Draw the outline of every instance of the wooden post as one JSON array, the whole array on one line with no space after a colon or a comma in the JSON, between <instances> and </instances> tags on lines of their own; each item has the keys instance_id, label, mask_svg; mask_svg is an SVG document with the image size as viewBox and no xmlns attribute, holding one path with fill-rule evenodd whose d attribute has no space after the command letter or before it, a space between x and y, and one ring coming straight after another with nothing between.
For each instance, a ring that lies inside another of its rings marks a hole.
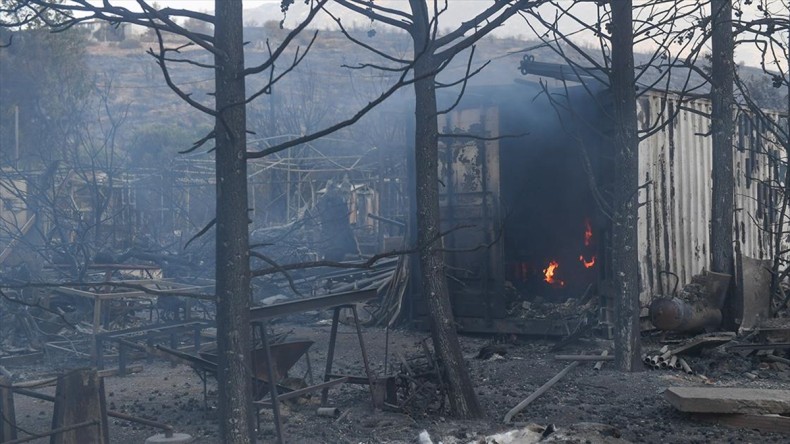
<instances>
[{"instance_id":1,"label":"wooden post","mask_svg":"<svg viewBox=\"0 0 790 444\"><path fill-rule=\"evenodd\" d=\"M196 324L194 328L193 335L193 340L194 350L196 353L200 351L201 343L202 325L200 324Z\"/></svg>"},{"instance_id":2,"label":"wooden post","mask_svg":"<svg viewBox=\"0 0 790 444\"><path fill-rule=\"evenodd\" d=\"M51 436L50 444L109 444L108 424L104 393L103 380L94 369L78 369L65 374L58 377L54 407L52 429L61 429L71 425L93 421L97 421L97 424L57 433Z\"/></svg>"},{"instance_id":3,"label":"wooden post","mask_svg":"<svg viewBox=\"0 0 790 444\"><path fill-rule=\"evenodd\" d=\"M10 380L0 374L0 442L5 442L15 440L17 436L14 405L13 393Z\"/></svg>"},{"instance_id":4,"label":"wooden post","mask_svg":"<svg viewBox=\"0 0 790 444\"><path fill-rule=\"evenodd\" d=\"M122 341L118 341L118 374L123 376L127 374L127 365L129 358L128 354L130 352L127 347Z\"/></svg>"},{"instance_id":5,"label":"wooden post","mask_svg":"<svg viewBox=\"0 0 790 444\"><path fill-rule=\"evenodd\" d=\"M101 317L102 303L101 299L98 295L94 295L94 302L93 325L93 358L96 365L101 369L103 368L103 356L101 356L102 351L99 350L102 345L99 336L101 329Z\"/></svg>"}]
</instances>

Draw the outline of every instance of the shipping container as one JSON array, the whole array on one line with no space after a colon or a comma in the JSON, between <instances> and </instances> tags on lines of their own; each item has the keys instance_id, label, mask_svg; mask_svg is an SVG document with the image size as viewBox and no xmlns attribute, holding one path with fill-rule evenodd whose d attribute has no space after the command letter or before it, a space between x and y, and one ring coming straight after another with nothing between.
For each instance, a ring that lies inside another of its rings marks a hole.
<instances>
[{"instance_id":1,"label":"shipping container","mask_svg":"<svg viewBox=\"0 0 790 444\"><path fill-rule=\"evenodd\" d=\"M706 99L686 99L676 94L648 91L638 101L639 126L650 135L640 143L639 158L640 181L646 185L640 191L639 231L640 266L642 281L642 303L648 305L651 295L671 293L666 277L657 273L663 270L676 273L681 284L688 283L694 275L709 267L711 255L709 241L712 183L712 143L710 121L711 103ZM742 109L737 113L734 140L734 160L733 171L735 183L734 226L735 251L744 256L760 260L773 258L775 250L775 238L771 233L777 214L779 194L776 188L785 179L780 172L785 153L765 122ZM780 115L768 112L766 117L778 123ZM661 128L651 133L650 128Z\"/></svg>"},{"instance_id":2,"label":"shipping container","mask_svg":"<svg viewBox=\"0 0 790 444\"><path fill-rule=\"evenodd\" d=\"M611 103L607 88L586 85L550 90L538 83L522 82L511 85L482 87L469 91L458 107L440 118L440 182L443 230L450 232L444 239L450 287L456 316L499 319L523 299L559 302L605 289L609 276L608 244L611 231L607 199L612 189ZM639 216L640 300L645 311L653 297L673 291L666 272L677 274L681 286L710 265L709 224L711 209L711 172L710 103L707 99L685 97L661 91L641 91L637 105L641 141L639 147ZM771 184L779 184L784 174L781 164L783 153L765 124L751 114L741 111L737 118L733 172L735 176L735 249L744 256L762 260L773 256L775 238L769 234L776 217L779 196ZM776 122L780 115L768 114Z\"/></svg>"}]
</instances>

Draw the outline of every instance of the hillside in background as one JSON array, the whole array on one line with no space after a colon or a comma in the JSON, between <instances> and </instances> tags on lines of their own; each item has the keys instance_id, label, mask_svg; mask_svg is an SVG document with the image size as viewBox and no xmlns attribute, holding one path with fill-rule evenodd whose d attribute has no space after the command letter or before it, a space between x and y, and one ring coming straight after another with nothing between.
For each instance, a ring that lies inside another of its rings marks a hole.
<instances>
[{"instance_id":1,"label":"hillside in background","mask_svg":"<svg viewBox=\"0 0 790 444\"><path fill-rule=\"evenodd\" d=\"M356 46L337 31L320 31L313 47L302 63L275 85L272 91L252 103L249 109L251 140L263 148L276 137L314 131L351 116L394 81L392 74L372 69L351 69L365 63L390 64L375 55ZM151 133L167 133L167 143L150 163L158 165L177 156L177 151L186 149L211 129L211 119L188 106L168 88L154 59L144 53L147 49L156 45L150 33L131 37L119 42L90 42L86 49L86 64L94 74L98 89L109 91L112 115L126 118L118 135L127 150L150 150L144 144L150 145ZM534 41L489 37L477 44L473 69L490 60L489 65L469 82L470 86L514 84L514 80L526 78L517 70L522 57L529 55L539 62L564 63L559 55ZM359 144L372 146L383 142L373 140L372 126L389 126L410 116L410 87L394 96L355 127L337 135L334 149L359 149ZM171 74L174 81L193 97L209 105L213 102L213 71L188 64L172 64ZM267 58L267 40L274 46L288 33L278 23L269 21L245 28L248 67ZM408 57L412 44L406 34L377 29L360 23L351 29L353 36L392 55ZM767 108L781 109L786 106L786 98L771 88L771 77L754 68L741 67L741 74L757 99ZM468 52L458 56L439 77L441 82L452 83L464 76ZM280 16L268 9L280 6L266 4L250 12L250 22L256 22L256 17ZM247 82L250 93L257 90L270 79L268 71ZM670 89L681 89L686 82L686 72L676 71L669 84ZM185 47L181 54L205 62L209 61L208 55L200 50ZM296 47L292 45L277 67L275 75L286 69ZM640 80L643 85L652 84L659 71L650 68ZM305 33L296 39L303 52L311 34ZM637 55L637 63L648 61L649 55ZM702 84L701 79L694 74L690 85ZM557 80L547 80L549 86L562 86ZM447 97L452 96L453 91L443 90ZM400 114L401 120L393 120L393 114ZM655 87L667 87L665 81ZM146 156L130 155L135 159Z\"/></svg>"}]
</instances>

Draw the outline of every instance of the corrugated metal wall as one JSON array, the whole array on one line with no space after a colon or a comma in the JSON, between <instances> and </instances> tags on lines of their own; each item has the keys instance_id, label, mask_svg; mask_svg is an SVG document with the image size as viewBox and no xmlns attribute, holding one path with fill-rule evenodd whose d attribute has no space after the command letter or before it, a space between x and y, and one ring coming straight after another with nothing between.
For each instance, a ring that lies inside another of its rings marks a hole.
<instances>
[{"instance_id":1,"label":"corrugated metal wall","mask_svg":"<svg viewBox=\"0 0 790 444\"><path fill-rule=\"evenodd\" d=\"M677 96L651 92L639 99L638 107L640 130L647 130L662 125L676 112L674 121L658 130L640 143L639 162L640 181L646 184L640 191L639 234L640 263L642 280L641 297L643 306L648 305L652 296L671 292L674 281L660 274L661 271L671 271L679 276L681 286L709 266L710 251L708 237L712 183L711 178L712 156L709 114L711 110L710 102L702 99L681 102ZM773 240L765 231L773 221L776 196L766 183L777 178L776 148L758 135L764 130L746 114L741 112L736 125L734 171L736 183L734 220L740 249L743 255L760 259L770 258Z\"/></svg>"}]
</instances>

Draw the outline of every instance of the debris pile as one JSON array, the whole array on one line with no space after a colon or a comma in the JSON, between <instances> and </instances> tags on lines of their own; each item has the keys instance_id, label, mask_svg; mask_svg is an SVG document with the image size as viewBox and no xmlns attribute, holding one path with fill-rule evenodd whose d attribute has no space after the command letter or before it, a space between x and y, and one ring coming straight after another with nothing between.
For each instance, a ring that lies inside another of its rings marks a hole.
<instances>
[{"instance_id":1,"label":"debris pile","mask_svg":"<svg viewBox=\"0 0 790 444\"><path fill-rule=\"evenodd\" d=\"M406 357L398 353L396 355L400 361L398 371L395 377L397 390L397 405L391 405L386 407L405 413L413 418L421 418L436 414L445 413L445 399L446 389L442 377L443 371L439 363L435 360L433 351L428 344L429 340L425 339L419 343L422 354Z\"/></svg>"}]
</instances>

